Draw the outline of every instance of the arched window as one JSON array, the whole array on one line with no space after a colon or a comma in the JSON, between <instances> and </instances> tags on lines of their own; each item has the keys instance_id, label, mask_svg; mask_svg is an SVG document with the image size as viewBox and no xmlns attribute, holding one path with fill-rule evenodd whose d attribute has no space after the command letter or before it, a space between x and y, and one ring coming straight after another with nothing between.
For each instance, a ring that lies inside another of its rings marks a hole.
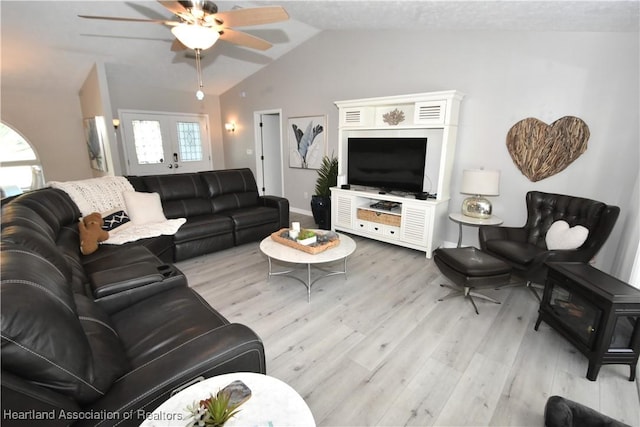
<instances>
[{"instance_id":1,"label":"arched window","mask_svg":"<svg viewBox=\"0 0 640 427\"><path fill-rule=\"evenodd\" d=\"M0 123L0 194L3 198L39 188L44 185L44 177L40 161L35 151L26 139L17 132L3 123Z\"/></svg>"}]
</instances>

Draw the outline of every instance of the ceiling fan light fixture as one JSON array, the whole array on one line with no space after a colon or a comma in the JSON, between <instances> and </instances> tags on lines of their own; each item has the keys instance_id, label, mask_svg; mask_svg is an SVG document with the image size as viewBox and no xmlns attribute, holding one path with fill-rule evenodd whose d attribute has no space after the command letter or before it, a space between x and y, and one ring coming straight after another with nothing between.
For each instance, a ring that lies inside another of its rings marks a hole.
<instances>
[{"instance_id":1,"label":"ceiling fan light fixture","mask_svg":"<svg viewBox=\"0 0 640 427\"><path fill-rule=\"evenodd\" d=\"M182 23L171 28L171 31L174 35L182 44L191 49L197 49L204 50L208 49L216 43L220 36L217 30L212 28L206 27L199 25Z\"/></svg>"}]
</instances>

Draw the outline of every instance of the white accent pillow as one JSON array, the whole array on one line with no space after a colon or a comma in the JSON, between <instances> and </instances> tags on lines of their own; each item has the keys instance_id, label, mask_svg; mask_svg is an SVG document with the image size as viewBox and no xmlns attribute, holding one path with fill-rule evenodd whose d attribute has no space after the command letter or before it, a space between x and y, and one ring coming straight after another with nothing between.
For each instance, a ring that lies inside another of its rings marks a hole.
<instances>
[{"instance_id":1,"label":"white accent pillow","mask_svg":"<svg viewBox=\"0 0 640 427\"><path fill-rule=\"evenodd\" d=\"M578 248L586 241L589 232L588 229L583 226L577 225L573 227L569 227L569 225L566 221L560 220L553 223L547 232L545 239L548 250L561 249L574 249Z\"/></svg>"},{"instance_id":2,"label":"white accent pillow","mask_svg":"<svg viewBox=\"0 0 640 427\"><path fill-rule=\"evenodd\" d=\"M159 194L157 193L146 193L142 192L124 191L123 196L126 207L126 211L133 224L144 224L168 221L164 214Z\"/></svg>"}]
</instances>

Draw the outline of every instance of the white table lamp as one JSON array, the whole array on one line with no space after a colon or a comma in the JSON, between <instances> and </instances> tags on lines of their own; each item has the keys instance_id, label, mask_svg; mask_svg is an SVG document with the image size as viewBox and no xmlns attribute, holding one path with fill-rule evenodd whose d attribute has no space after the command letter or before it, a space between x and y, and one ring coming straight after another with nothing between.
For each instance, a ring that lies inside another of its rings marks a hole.
<instances>
[{"instance_id":1,"label":"white table lamp","mask_svg":"<svg viewBox=\"0 0 640 427\"><path fill-rule=\"evenodd\" d=\"M465 199L462 204L462 214L468 216L476 218L491 218L492 208L490 201L482 196L495 196L499 195L499 185L500 171L494 170L472 169L463 170L462 186L460 192L464 194L472 194L473 196Z\"/></svg>"}]
</instances>

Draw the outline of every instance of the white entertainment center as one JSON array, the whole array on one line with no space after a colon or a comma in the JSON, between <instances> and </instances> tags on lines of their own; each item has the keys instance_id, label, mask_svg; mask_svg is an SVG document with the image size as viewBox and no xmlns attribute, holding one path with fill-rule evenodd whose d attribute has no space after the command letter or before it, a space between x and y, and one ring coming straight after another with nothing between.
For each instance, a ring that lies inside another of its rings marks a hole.
<instances>
[{"instance_id":1,"label":"white entertainment center","mask_svg":"<svg viewBox=\"0 0 640 427\"><path fill-rule=\"evenodd\" d=\"M339 110L339 166L338 187L331 188L332 229L358 235L422 251L430 258L433 251L443 243L450 196L450 183L455 151L459 109L463 94L453 91L447 91L341 101L334 102ZM348 152L347 147L349 137L398 138L427 137L427 149L424 185L423 191L430 194L428 199L422 200L414 196L383 192L376 188L360 187L341 188L347 181Z\"/></svg>"}]
</instances>

